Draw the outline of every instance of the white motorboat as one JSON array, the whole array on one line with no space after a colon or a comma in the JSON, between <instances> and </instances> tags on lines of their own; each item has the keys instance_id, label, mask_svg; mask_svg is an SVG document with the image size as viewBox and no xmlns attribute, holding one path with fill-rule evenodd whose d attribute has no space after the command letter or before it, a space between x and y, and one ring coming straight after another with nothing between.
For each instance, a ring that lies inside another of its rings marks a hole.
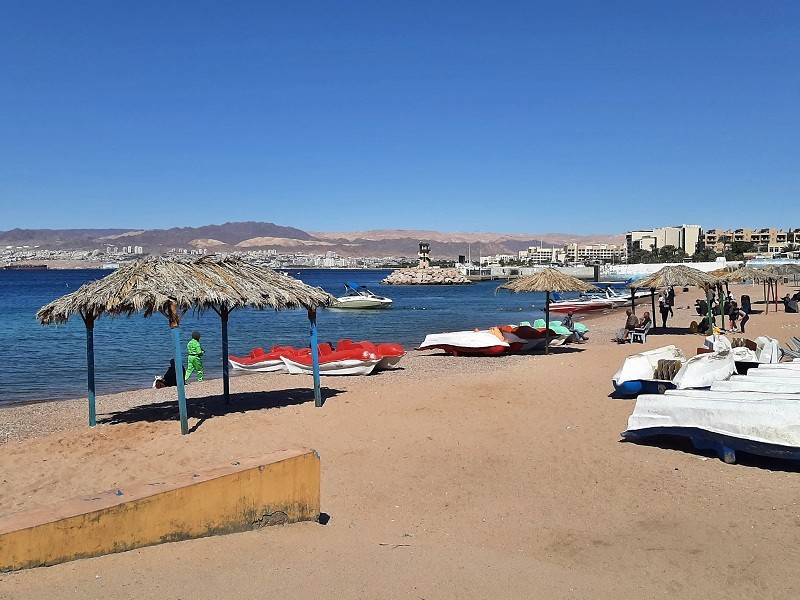
<instances>
[{"instance_id":1,"label":"white motorboat","mask_svg":"<svg viewBox=\"0 0 800 600\"><path fill-rule=\"evenodd\" d=\"M337 302L331 306L331 308L342 309L376 309L387 308L392 305L392 300L386 297L375 294L369 290L364 286L354 282L349 282L344 285L346 291L345 295L337 298Z\"/></svg>"}]
</instances>

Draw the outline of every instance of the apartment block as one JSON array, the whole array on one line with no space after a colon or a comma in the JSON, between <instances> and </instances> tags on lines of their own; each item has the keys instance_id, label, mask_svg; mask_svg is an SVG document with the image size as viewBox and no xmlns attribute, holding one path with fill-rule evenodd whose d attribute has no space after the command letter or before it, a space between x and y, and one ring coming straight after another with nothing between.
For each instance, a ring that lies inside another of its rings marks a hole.
<instances>
[{"instance_id":1,"label":"apartment block","mask_svg":"<svg viewBox=\"0 0 800 600\"><path fill-rule=\"evenodd\" d=\"M581 245L574 243L563 246L567 263L586 263L599 262L606 263L621 262L625 260L627 256L626 247L621 245L611 244L591 244Z\"/></svg>"},{"instance_id":2,"label":"apartment block","mask_svg":"<svg viewBox=\"0 0 800 600\"><path fill-rule=\"evenodd\" d=\"M682 250L691 257L696 251L701 240L702 228L698 225L684 225L678 226L672 226L647 230L635 230L626 233L626 248L629 253L635 250L656 250L666 246L673 246Z\"/></svg>"},{"instance_id":3,"label":"apartment block","mask_svg":"<svg viewBox=\"0 0 800 600\"><path fill-rule=\"evenodd\" d=\"M709 229L702 234L700 241L704 247L712 249L717 253L721 253L730 248L731 244L735 242L753 243L757 251L763 253L780 253L790 244L800 243L800 229L791 229L787 232L781 229L774 228L748 229L743 228L726 230L716 229Z\"/></svg>"}]
</instances>

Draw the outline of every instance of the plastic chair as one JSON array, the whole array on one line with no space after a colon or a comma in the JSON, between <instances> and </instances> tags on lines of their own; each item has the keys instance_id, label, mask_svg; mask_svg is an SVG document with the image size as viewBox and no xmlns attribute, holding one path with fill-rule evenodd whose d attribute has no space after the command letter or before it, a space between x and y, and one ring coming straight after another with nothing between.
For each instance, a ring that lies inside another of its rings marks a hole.
<instances>
[{"instance_id":1,"label":"plastic chair","mask_svg":"<svg viewBox=\"0 0 800 600\"><path fill-rule=\"evenodd\" d=\"M646 341L647 334L651 327L649 323L647 326L641 329L637 328L631 331L629 335L629 339L631 343L638 342L644 344Z\"/></svg>"}]
</instances>

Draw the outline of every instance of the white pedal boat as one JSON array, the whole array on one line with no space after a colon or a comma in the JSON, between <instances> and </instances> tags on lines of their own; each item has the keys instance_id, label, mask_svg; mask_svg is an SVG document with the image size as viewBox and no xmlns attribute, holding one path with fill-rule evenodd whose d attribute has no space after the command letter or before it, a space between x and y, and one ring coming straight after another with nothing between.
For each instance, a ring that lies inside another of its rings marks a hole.
<instances>
[{"instance_id":1,"label":"white pedal boat","mask_svg":"<svg viewBox=\"0 0 800 600\"><path fill-rule=\"evenodd\" d=\"M377 358L373 354L371 358L355 359L347 359L324 362L320 362L320 375L336 375L340 376L349 375L369 375L375 370L377 365L381 362L382 358ZM304 364L283 356L282 355L281 359L285 365L289 374L313 374L313 368L311 364Z\"/></svg>"}]
</instances>

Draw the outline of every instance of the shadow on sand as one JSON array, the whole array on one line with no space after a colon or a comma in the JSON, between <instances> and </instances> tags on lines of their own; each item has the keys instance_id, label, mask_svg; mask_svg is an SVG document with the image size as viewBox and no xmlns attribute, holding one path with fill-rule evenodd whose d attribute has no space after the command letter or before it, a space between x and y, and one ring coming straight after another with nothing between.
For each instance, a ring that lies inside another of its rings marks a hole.
<instances>
[{"instance_id":1,"label":"shadow on sand","mask_svg":"<svg viewBox=\"0 0 800 600\"><path fill-rule=\"evenodd\" d=\"M681 452L706 457L715 460L721 460L713 450L703 450L695 448L690 438L682 436L668 435L657 435L648 438L632 441L621 439L620 443L632 444L645 446L656 447L666 450ZM756 468L779 472L800 473L800 461L767 457L751 454L737 449L736 454L736 465L730 465L752 468Z\"/></svg>"},{"instance_id":2,"label":"shadow on sand","mask_svg":"<svg viewBox=\"0 0 800 600\"><path fill-rule=\"evenodd\" d=\"M230 394L230 403L226 404L221 394L196 398L187 398L187 408L189 416L200 420L189 430L194 432L208 419L229 414L240 413L298 405L314 401L313 388L295 388L280 390ZM169 401L136 406L120 411L108 413L97 419L97 423L108 424L171 421L180 419L177 399ZM341 390L322 387L321 390L323 403L341 393Z\"/></svg>"}]
</instances>

